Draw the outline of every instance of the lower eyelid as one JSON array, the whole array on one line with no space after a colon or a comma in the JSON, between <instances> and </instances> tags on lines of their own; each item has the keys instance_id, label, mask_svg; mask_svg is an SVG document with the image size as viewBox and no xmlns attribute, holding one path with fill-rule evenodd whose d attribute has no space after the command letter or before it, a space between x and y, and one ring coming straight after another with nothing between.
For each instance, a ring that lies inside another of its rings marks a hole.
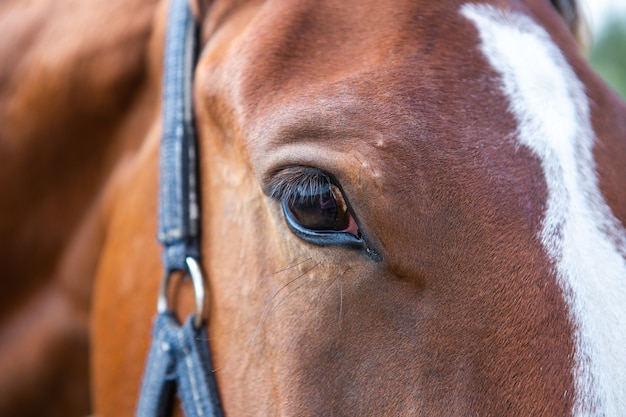
<instances>
[{"instance_id":1,"label":"lower eyelid","mask_svg":"<svg viewBox=\"0 0 626 417\"><path fill-rule=\"evenodd\" d=\"M289 211L289 209L283 200L282 208L285 220L289 228L296 236L305 241L320 246L346 246L359 249L368 249L364 241L358 236L354 234L341 231L318 231L307 229L298 224Z\"/></svg>"}]
</instances>

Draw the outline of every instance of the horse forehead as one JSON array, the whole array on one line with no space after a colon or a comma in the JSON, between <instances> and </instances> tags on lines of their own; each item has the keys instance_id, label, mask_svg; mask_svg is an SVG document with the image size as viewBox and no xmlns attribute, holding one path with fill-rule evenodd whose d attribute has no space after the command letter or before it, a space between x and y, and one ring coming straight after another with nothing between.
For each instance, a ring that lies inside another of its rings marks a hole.
<instances>
[{"instance_id":1,"label":"horse forehead","mask_svg":"<svg viewBox=\"0 0 626 417\"><path fill-rule=\"evenodd\" d=\"M253 155L261 159L283 142L293 142L296 137L321 140L325 137L337 137L334 130L352 139L342 142L349 148L357 141L374 149L386 144L387 153L416 154L416 142L437 139L440 147L455 146L476 147L475 143L508 136L515 129L504 98L496 93L498 80L480 52L476 29L460 12L461 2L398 2L398 8L378 5L379 13L360 13L362 3L358 2L352 11L348 5L301 2L277 2L278 6L261 9L232 49L233 55L222 71L230 75L228 102L235 107ZM488 137L480 136L476 132L489 130L494 134Z\"/></svg>"},{"instance_id":2,"label":"horse forehead","mask_svg":"<svg viewBox=\"0 0 626 417\"><path fill-rule=\"evenodd\" d=\"M485 63L476 61L478 39L471 24L459 13L461 2L417 2L395 1L392 7L386 3L352 2L269 1L259 10L243 35L235 42L231 62L225 69L236 82L235 102L252 123L264 113L276 111L276 107L300 102L314 96L323 100L306 100L310 108L327 106L331 101L325 99L350 101L355 97L361 100L363 111L372 114L367 102L388 103L402 101L405 108L407 103L423 105L433 104L432 90L452 90L451 85L462 88L462 79L451 77L451 73L481 72Z\"/></svg>"}]
</instances>

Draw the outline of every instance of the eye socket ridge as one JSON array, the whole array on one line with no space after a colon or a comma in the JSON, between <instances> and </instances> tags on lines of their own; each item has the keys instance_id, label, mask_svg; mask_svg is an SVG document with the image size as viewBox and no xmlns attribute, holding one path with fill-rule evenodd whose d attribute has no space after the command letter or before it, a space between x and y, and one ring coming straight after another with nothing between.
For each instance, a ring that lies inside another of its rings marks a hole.
<instances>
[{"instance_id":1,"label":"eye socket ridge","mask_svg":"<svg viewBox=\"0 0 626 417\"><path fill-rule=\"evenodd\" d=\"M282 202L282 207L285 220L290 229L295 235L308 242L322 246L335 245L345 245L363 248L364 244L357 225L340 188L331 176L318 169L310 167L288 167L277 173L270 182L268 195Z\"/></svg>"}]
</instances>

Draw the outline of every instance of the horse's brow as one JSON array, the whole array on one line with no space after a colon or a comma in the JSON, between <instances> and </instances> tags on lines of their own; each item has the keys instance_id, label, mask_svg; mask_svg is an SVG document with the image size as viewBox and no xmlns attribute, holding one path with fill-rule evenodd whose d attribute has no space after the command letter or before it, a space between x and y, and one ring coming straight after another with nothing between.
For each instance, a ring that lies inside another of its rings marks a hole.
<instances>
[{"instance_id":1,"label":"horse's brow","mask_svg":"<svg viewBox=\"0 0 626 417\"><path fill-rule=\"evenodd\" d=\"M288 112L272 118L262 125L266 127L259 131L266 143L272 145L282 145L307 142L322 142L333 141L358 137L362 138L368 132L354 108L339 109L334 108L321 111L304 111Z\"/></svg>"},{"instance_id":2,"label":"horse's brow","mask_svg":"<svg viewBox=\"0 0 626 417\"><path fill-rule=\"evenodd\" d=\"M285 125L279 127L270 138L271 143L289 144L305 142L324 142L345 134L344 130L326 126L313 119L292 123Z\"/></svg>"}]
</instances>

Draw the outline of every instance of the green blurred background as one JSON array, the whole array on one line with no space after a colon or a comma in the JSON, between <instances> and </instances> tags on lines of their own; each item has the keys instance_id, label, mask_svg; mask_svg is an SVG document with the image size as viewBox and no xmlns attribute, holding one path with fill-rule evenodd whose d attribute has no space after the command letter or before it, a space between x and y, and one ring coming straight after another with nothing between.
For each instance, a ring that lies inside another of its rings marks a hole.
<instances>
[{"instance_id":1,"label":"green blurred background","mask_svg":"<svg viewBox=\"0 0 626 417\"><path fill-rule=\"evenodd\" d=\"M583 0L583 13L587 12L587 19L590 19L591 37L592 45L588 53L588 58L591 64L596 70L622 97L626 98L626 15L624 11L626 4L626 0ZM613 6L604 6L607 8L602 14L598 13L594 15L593 6L597 7L601 3L614 2ZM595 2L585 10L585 2Z\"/></svg>"}]
</instances>

